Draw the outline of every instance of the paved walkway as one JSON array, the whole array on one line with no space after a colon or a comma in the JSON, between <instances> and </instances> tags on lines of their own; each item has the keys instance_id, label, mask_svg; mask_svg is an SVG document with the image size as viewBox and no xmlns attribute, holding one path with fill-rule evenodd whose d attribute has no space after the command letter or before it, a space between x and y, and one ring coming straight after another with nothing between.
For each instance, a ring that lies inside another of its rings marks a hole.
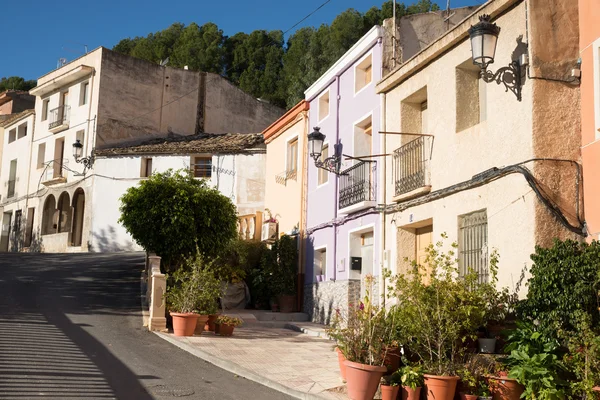
<instances>
[{"instance_id":1,"label":"paved walkway","mask_svg":"<svg viewBox=\"0 0 600 400\"><path fill-rule=\"evenodd\" d=\"M189 337L176 337L171 334L158 333L162 337L184 349L222 368L298 398L309 399L346 399L344 385L340 376L337 355L333 348L332 341L287 329L250 326L251 327L236 328L232 337L223 337L206 332L199 336Z\"/></svg>"}]
</instances>

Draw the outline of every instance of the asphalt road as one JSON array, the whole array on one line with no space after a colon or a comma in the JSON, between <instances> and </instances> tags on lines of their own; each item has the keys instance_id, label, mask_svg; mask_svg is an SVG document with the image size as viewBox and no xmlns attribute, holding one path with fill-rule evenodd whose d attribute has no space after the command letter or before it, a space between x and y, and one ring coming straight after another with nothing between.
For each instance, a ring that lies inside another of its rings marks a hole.
<instances>
[{"instance_id":1,"label":"asphalt road","mask_svg":"<svg viewBox=\"0 0 600 400\"><path fill-rule=\"evenodd\" d=\"M143 329L140 308L140 273L143 268L144 254L22 254L0 253L0 400L20 399L117 399L128 400L173 399L248 399L257 400L290 399L290 397L229 373L189 354Z\"/></svg>"}]
</instances>

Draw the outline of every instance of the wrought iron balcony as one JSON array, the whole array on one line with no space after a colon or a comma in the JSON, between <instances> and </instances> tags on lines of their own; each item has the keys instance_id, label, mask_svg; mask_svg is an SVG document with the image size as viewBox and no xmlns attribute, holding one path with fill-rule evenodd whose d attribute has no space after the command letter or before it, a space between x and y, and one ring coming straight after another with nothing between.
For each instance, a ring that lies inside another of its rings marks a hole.
<instances>
[{"instance_id":1,"label":"wrought iron balcony","mask_svg":"<svg viewBox=\"0 0 600 400\"><path fill-rule=\"evenodd\" d=\"M376 176L376 163L372 161L362 161L341 172L339 180L339 210L364 202L375 201L375 187L374 180Z\"/></svg>"},{"instance_id":2,"label":"wrought iron balcony","mask_svg":"<svg viewBox=\"0 0 600 400\"><path fill-rule=\"evenodd\" d=\"M63 126L68 126L69 122L70 106L64 105L51 110L50 111L50 115L48 129L51 130Z\"/></svg>"},{"instance_id":3,"label":"wrought iron balcony","mask_svg":"<svg viewBox=\"0 0 600 400\"><path fill-rule=\"evenodd\" d=\"M292 170L288 171L285 171L279 174L275 177L277 183L285 186L286 185L288 180L292 180L296 181L297 179L297 170Z\"/></svg>"},{"instance_id":4,"label":"wrought iron balcony","mask_svg":"<svg viewBox=\"0 0 600 400\"><path fill-rule=\"evenodd\" d=\"M430 158L432 137L428 136L422 136L405 144L393 152L393 169L395 180L395 196L401 196L419 189L430 186Z\"/></svg>"}]
</instances>

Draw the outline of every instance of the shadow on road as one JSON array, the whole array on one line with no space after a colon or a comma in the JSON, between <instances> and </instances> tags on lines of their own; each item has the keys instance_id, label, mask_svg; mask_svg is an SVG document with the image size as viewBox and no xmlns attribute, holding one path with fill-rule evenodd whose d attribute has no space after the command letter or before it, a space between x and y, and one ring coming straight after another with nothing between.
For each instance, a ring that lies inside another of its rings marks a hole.
<instances>
[{"instance_id":1,"label":"shadow on road","mask_svg":"<svg viewBox=\"0 0 600 400\"><path fill-rule=\"evenodd\" d=\"M52 398L61 399L153 399L139 380L158 379L158 377L136 375L107 347L89 332L86 324L74 323L69 315L83 314L87 316L122 315L139 315L139 274L143 267L144 256L139 254L118 255L119 262L128 264L117 274L109 267L115 263L114 255L44 255L0 254L0 398L7 400L12 399Z\"/></svg>"}]
</instances>

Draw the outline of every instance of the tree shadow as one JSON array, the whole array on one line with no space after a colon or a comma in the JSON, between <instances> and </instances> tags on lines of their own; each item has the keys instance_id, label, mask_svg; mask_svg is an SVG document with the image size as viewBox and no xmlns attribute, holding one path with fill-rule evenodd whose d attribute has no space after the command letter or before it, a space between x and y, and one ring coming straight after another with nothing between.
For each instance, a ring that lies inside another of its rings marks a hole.
<instances>
[{"instance_id":1,"label":"tree shadow","mask_svg":"<svg viewBox=\"0 0 600 400\"><path fill-rule=\"evenodd\" d=\"M116 233L116 229L110 224L107 229L101 229L97 232L92 232L93 242L89 247L89 251L94 252L106 253L109 252L127 252L136 251L134 244L131 242L122 243L124 242L114 240Z\"/></svg>"}]
</instances>

